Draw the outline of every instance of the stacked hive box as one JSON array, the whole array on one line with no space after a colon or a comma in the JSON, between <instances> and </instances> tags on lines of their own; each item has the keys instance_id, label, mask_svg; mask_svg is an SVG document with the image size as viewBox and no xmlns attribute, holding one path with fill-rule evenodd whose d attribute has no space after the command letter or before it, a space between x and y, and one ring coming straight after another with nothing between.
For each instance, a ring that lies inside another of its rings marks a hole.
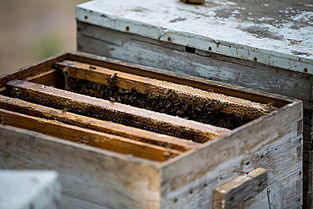
<instances>
[{"instance_id":1,"label":"stacked hive box","mask_svg":"<svg viewBox=\"0 0 313 209\"><path fill-rule=\"evenodd\" d=\"M210 1L203 5L187 5L178 1L162 0L153 0L149 1L137 0L129 2L118 0L111 3L100 1L94 1L77 6L76 16L78 25L77 30L77 36L78 50L155 67L160 67L176 73L185 74L224 82L264 91L290 96L302 100L304 104L304 197L304 205L308 208L313 208L312 147L313 139L312 135L313 105L313 54L312 17L313 7L307 0L289 1L260 0L256 10L254 1Z\"/></svg>"},{"instance_id":2,"label":"stacked hive box","mask_svg":"<svg viewBox=\"0 0 313 209\"><path fill-rule=\"evenodd\" d=\"M122 208L143 209L184 208L188 209L221 208L262 208L269 205L273 208L300 208L302 204L302 124L303 116L302 101L254 91L191 77L179 75L152 68L132 64L107 58L78 53L69 53L42 62L0 78L1 91L0 100L0 169L54 169L59 171L62 188L61 208L89 208L118 209Z\"/></svg>"}]
</instances>

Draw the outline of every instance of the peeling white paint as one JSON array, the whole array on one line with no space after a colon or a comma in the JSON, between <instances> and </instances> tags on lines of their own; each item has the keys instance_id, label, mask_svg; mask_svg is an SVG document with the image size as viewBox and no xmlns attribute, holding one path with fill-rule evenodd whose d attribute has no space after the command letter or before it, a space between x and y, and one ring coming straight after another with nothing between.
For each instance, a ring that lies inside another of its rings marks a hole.
<instances>
[{"instance_id":1,"label":"peeling white paint","mask_svg":"<svg viewBox=\"0 0 313 209\"><path fill-rule=\"evenodd\" d=\"M264 17L257 19L245 11L248 20L244 21L239 19L244 10L233 2L224 0L210 0L203 6L187 5L174 0L138 0L126 1L122 0L108 1L94 0L77 6L76 16L79 21L85 22L120 31L125 31L125 26L129 27L129 32L139 35L168 42L168 41L185 46L188 46L207 51L210 47L212 52L234 57L251 60L256 60L258 62L291 70L313 74L313 12L304 12L300 13L291 7L276 11L282 13L275 19L268 17ZM221 11L235 7L227 18L217 14ZM291 21L282 24L281 18L283 13L290 15ZM268 24L267 21L273 21Z\"/></svg>"}]
</instances>

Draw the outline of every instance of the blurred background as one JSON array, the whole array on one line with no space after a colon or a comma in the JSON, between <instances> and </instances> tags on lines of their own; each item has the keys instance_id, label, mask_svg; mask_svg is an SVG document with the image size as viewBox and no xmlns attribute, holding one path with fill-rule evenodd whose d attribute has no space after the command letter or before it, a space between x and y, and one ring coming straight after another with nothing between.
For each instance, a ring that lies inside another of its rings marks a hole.
<instances>
[{"instance_id":1,"label":"blurred background","mask_svg":"<svg viewBox=\"0 0 313 209\"><path fill-rule=\"evenodd\" d=\"M8 73L21 67L34 63L34 62L58 53L76 49L76 37L75 39L76 27L74 14L75 12L75 5L87 1L85 0L55 0L51 1L43 0L27 0L23 1L19 0L0 0L0 70L0 74Z\"/></svg>"}]
</instances>

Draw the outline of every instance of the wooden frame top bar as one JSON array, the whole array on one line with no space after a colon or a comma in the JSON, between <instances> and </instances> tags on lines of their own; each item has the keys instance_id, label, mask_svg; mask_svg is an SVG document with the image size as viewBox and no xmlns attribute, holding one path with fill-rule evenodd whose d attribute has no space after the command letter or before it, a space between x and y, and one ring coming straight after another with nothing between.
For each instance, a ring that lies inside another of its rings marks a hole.
<instances>
[{"instance_id":1,"label":"wooden frame top bar","mask_svg":"<svg viewBox=\"0 0 313 209\"><path fill-rule=\"evenodd\" d=\"M120 124L102 120L100 120L80 115L36 104L21 100L16 98L12 98L0 95L0 107L7 110L21 113L36 117L39 117L52 120L56 120L70 125L75 125L80 127L115 135L135 140L169 148L174 149L181 151L185 151L196 148L201 146L201 144L188 140L181 139L174 137L145 130L127 126Z\"/></svg>"},{"instance_id":2,"label":"wooden frame top bar","mask_svg":"<svg viewBox=\"0 0 313 209\"><path fill-rule=\"evenodd\" d=\"M13 80L7 83L7 85L11 91L12 96L24 99L26 98L33 102L47 105L51 105L58 108L69 108L69 111L75 111L81 113L87 112L95 117L106 117L101 119L103 119L145 129L182 138L187 138L197 142L204 142L218 137L231 131L228 129L217 127L210 125L188 120L143 109L137 108L127 105L112 102L66 91L42 85L19 80Z\"/></svg>"},{"instance_id":3,"label":"wooden frame top bar","mask_svg":"<svg viewBox=\"0 0 313 209\"><path fill-rule=\"evenodd\" d=\"M129 154L135 156L144 158L156 161L164 161L168 159L176 156L181 153L179 151L161 147L136 141L121 137L99 132L70 125L65 124L57 121L49 120L31 116L13 112L11 111L0 109L0 122L5 125L9 125L34 131L45 134L79 143L84 144L117 152L124 154Z\"/></svg>"},{"instance_id":4,"label":"wooden frame top bar","mask_svg":"<svg viewBox=\"0 0 313 209\"><path fill-rule=\"evenodd\" d=\"M90 81L103 84L107 84L108 80L112 75L116 74L117 80L117 86L129 90L135 87L139 93L150 94L155 94L166 97L166 94L170 91L175 92L184 102L197 105L201 105L213 102L216 106L221 107L219 111L229 114L231 113L252 119L259 117L277 108L275 108L267 104L262 104L239 98L194 88L189 86L185 86L169 82L136 75L135 75L106 68L68 60L64 60L56 63L55 66L66 70L65 74L71 77Z\"/></svg>"}]
</instances>

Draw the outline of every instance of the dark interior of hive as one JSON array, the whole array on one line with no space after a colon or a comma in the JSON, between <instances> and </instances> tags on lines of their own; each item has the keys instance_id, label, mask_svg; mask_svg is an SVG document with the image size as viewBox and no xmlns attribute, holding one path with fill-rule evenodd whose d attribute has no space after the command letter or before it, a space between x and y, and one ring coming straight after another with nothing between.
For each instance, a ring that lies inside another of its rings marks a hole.
<instances>
[{"instance_id":1,"label":"dark interior of hive","mask_svg":"<svg viewBox=\"0 0 313 209\"><path fill-rule=\"evenodd\" d=\"M134 74L85 63L67 60L53 63L45 72L23 79L12 80L6 83L0 102L2 124L10 125L32 130L56 137L113 151L157 161L163 161L176 156L183 152L200 146L207 141L215 139L226 133L268 113L276 109L273 104L260 103L218 93L210 89L205 90L139 75Z\"/></svg>"}]
</instances>

